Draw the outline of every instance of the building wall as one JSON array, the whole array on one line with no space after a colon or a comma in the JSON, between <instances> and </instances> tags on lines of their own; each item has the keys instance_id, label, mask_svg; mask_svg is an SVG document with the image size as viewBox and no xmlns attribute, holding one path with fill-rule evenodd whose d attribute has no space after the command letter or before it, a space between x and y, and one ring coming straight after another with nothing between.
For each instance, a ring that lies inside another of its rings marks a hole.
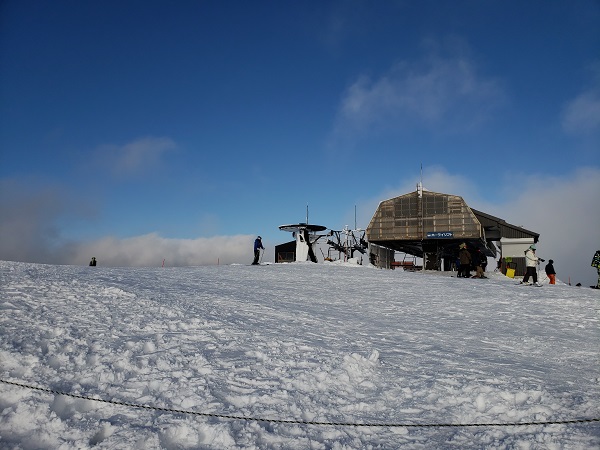
<instances>
[{"instance_id":1,"label":"building wall","mask_svg":"<svg viewBox=\"0 0 600 450\"><path fill-rule=\"evenodd\" d=\"M525 252L531 244L534 244L534 238L522 238L516 239L506 238L502 237L500 243L501 253L502 257L524 257Z\"/></svg>"},{"instance_id":2,"label":"building wall","mask_svg":"<svg viewBox=\"0 0 600 450\"><path fill-rule=\"evenodd\" d=\"M291 262L295 261L296 251L296 240L275 246L275 263Z\"/></svg>"},{"instance_id":3,"label":"building wall","mask_svg":"<svg viewBox=\"0 0 600 450\"><path fill-rule=\"evenodd\" d=\"M379 268L390 269L392 268L392 264L394 261L394 257L395 253L394 250L374 244L369 244L368 253L369 251L369 260L371 264Z\"/></svg>"}]
</instances>

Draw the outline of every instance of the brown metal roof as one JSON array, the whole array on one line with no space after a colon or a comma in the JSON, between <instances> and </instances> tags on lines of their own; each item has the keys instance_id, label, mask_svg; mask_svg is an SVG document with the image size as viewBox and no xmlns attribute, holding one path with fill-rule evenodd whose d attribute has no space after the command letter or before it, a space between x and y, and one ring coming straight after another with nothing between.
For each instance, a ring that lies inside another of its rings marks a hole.
<instances>
[{"instance_id":1,"label":"brown metal roof","mask_svg":"<svg viewBox=\"0 0 600 450\"><path fill-rule=\"evenodd\" d=\"M519 226L508 223L503 219L491 215L471 208L473 212L486 231L486 238L489 239L493 236L488 236L488 230L493 232L495 226L499 231L499 236L498 241L500 237L509 238L533 238L537 244L540 235L539 234Z\"/></svg>"},{"instance_id":2,"label":"brown metal roof","mask_svg":"<svg viewBox=\"0 0 600 450\"><path fill-rule=\"evenodd\" d=\"M470 247L480 249L490 256L495 256L496 249L492 242L499 241L501 237L519 238L528 237L538 241L539 234L508 223L504 220L483 212L471 209L462 197L428 191L422 191L422 198L417 191L382 201L379 205L366 230L366 237L369 242L402 252L420 256L425 252L453 254L458 250L458 243L466 242Z\"/></svg>"}]
</instances>

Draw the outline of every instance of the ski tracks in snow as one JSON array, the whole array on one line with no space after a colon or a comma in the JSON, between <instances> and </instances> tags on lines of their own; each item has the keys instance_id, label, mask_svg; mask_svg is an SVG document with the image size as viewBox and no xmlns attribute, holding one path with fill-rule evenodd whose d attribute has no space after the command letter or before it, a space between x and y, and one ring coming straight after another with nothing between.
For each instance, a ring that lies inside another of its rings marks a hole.
<instances>
[{"instance_id":1,"label":"ski tracks in snow","mask_svg":"<svg viewBox=\"0 0 600 450\"><path fill-rule=\"evenodd\" d=\"M0 359L3 376L60 390L145 405L262 419L355 423L476 423L533 421L598 415L597 357L598 316L565 286L537 289L515 288L502 279L475 280L332 265L286 264L265 267L221 266L186 268L97 268L2 263ZM212 443L224 448L235 446L325 448L340 444L352 448L401 446L469 446L472 442L515 445L525 438L499 429L469 430L348 427L319 428L248 421L222 421L127 409L55 396L49 407L62 421L55 424L58 435L80 428L83 416L95 424L88 442L98 444L121 435L121 442L141 442L149 448L185 448ZM2 407L13 411L21 403L40 425L48 420L43 410L43 394L2 387ZM28 435L16 412L11 413L15 423L3 426L3 435ZM590 443L596 438L579 430L557 425L558 433ZM538 442L552 443L556 429L536 428ZM49 437L37 446L61 442Z\"/></svg>"}]
</instances>

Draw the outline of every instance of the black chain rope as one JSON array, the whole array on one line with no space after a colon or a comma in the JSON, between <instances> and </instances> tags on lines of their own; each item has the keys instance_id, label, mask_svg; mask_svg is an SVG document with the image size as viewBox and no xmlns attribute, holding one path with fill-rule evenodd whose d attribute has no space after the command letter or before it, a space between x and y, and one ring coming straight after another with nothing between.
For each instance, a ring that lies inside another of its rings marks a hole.
<instances>
[{"instance_id":1,"label":"black chain rope","mask_svg":"<svg viewBox=\"0 0 600 450\"><path fill-rule=\"evenodd\" d=\"M388 423L362 423L336 422L328 422L293 420L256 418L232 415L217 414L152 406L96 398L82 395L67 393L46 388L38 387L0 379L0 382L11 385L34 390L81 399L123 406L159 411L225 419L290 424L318 425L323 426L341 426L364 427L400 427L415 428L419 427L423 428L448 427L491 427L549 425L560 424L580 424L585 423L600 422L600 418L567 420L559 421L526 422L506 423L488 423L466 424L441 423L435 424L410 424Z\"/></svg>"}]
</instances>

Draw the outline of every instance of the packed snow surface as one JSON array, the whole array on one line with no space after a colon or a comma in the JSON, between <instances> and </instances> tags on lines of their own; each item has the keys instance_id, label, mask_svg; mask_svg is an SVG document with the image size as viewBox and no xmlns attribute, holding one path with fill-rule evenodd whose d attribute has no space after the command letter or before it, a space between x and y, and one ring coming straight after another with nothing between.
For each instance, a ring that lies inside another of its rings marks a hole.
<instances>
[{"instance_id":1,"label":"packed snow surface","mask_svg":"<svg viewBox=\"0 0 600 450\"><path fill-rule=\"evenodd\" d=\"M390 271L348 264L323 263L211 266L183 268L116 268L61 266L0 262L0 448L15 449L213 449L312 449L437 448L587 449L600 447L600 386L600 291L561 284L538 287L521 286L500 274L488 273L489 279L460 279L439 273Z\"/></svg>"}]
</instances>

